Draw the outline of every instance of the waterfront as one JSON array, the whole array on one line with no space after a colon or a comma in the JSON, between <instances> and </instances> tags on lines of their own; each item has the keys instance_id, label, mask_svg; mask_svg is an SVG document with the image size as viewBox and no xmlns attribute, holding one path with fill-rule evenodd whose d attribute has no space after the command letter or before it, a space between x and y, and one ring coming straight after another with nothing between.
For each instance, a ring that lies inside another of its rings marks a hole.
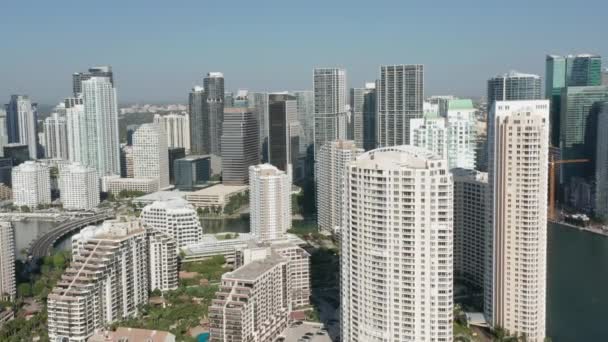
<instances>
[{"instance_id":1,"label":"waterfront","mask_svg":"<svg viewBox=\"0 0 608 342\"><path fill-rule=\"evenodd\" d=\"M212 234L225 232L248 233L250 230L250 225L248 217L241 217L241 218L209 219L201 218L201 222L204 234Z\"/></svg>"},{"instance_id":2,"label":"waterfront","mask_svg":"<svg viewBox=\"0 0 608 342\"><path fill-rule=\"evenodd\" d=\"M20 260L25 260L25 255L21 251L28 248L33 240L57 226L60 223L52 219L34 218L28 218L24 219L13 221L15 232L15 248L16 258Z\"/></svg>"}]
</instances>

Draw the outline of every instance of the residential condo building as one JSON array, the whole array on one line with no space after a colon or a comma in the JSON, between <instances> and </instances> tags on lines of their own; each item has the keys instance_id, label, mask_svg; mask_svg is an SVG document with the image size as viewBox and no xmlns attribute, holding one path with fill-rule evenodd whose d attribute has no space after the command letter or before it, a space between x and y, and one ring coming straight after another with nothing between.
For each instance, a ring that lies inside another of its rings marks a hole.
<instances>
[{"instance_id":1,"label":"residential condo building","mask_svg":"<svg viewBox=\"0 0 608 342\"><path fill-rule=\"evenodd\" d=\"M61 201L64 209L71 210L90 210L96 208L100 202L100 182L96 169L84 166L78 163L75 163L61 167L59 174L59 185Z\"/></svg>"},{"instance_id":2,"label":"residential condo building","mask_svg":"<svg viewBox=\"0 0 608 342\"><path fill-rule=\"evenodd\" d=\"M49 167L43 164L32 161L26 161L12 169L12 174L13 204L18 207L27 206L31 208L35 208L39 205L47 205L51 203L51 188L50 171Z\"/></svg>"},{"instance_id":3,"label":"residential condo building","mask_svg":"<svg viewBox=\"0 0 608 342\"><path fill-rule=\"evenodd\" d=\"M182 114L171 113L173 114L163 115L156 114L154 117L154 122L161 125L163 127L167 137L167 144L169 148L181 147L190 152L190 131L189 116Z\"/></svg>"},{"instance_id":4,"label":"residential condo building","mask_svg":"<svg viewBox=\"0 0 608 342\"><path fill-rule=\"evenodd\" d=\"M44 120L43 128L45 137L45 158L58 159L69 160L67 124L65 116L61 116L57 113L54 113Z\"/></svg>"},{"instance_id":5,"label":"residential condo building","mask_svg":"<svg viewBox=\"0 0 608 342\"><path fill-rule=\"evenodd\" d=\"M0 250L0 297L6 301L11 301L15 299L16 295L15 257L16 252L15 247L15 231L12 223L8 221L0 221L0 246L3 246Z\"/></svg>"},{"instance_id":6,"label":"residential condo building","mask_svg":"<svg viewBox=\"0 0 608 342\"><path fill-rule=\"evenodd\" d=\"M167 141L165 131L161 125L152 123L142 124L135 132L133 136L133 172L134 178L153 178L158 180L160 190L170 186L169 177L169 165Z\"/></svg>"},{"instance_id":7,"label":"residential condo building","mask_svg":"<svg viewBox=\"0 0 608 342\"><path fill-rule=\"evenodd\" d=\"M346 99L347 95L346 90L346 70L337 68L317 68L313 71L314 105L314 141L315 161L316 159L316 154L325 143L342 138L346 138Z\"/></svg>"},{"instance_id":8,"label":"residential condo building","mask_svg":"<svg viewBox=\"0 0 608 342\"><path fill-rule=\"evenodd\" d=\"M262 164L249 167L249 178L250 186L249 190L250 206L250 231L259 241L273 240L282 238L287 231L291 228L291 181L288 174L269 164Z\"/></svg>"},{"instance_id":9,"label":"residential condo building","mask_svg":"<svg viewBox=\"0 0 608 342\"><path fill-rule=\"evenodd\" d=\"M161 201L156 201L142 209L141 218L143 223L149 227L164 233L168 235L175 240L178 248L198 243L202 238L203 230L195 209L185 200L181 198L172 198L172 199Z\"/></svg>"}]
</instances>

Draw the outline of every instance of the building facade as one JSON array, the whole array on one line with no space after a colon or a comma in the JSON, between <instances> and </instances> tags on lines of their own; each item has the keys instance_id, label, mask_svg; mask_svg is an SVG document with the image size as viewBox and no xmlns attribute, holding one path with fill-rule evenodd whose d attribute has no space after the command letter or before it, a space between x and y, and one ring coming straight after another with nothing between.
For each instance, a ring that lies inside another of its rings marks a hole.
<instances>
[{"instance_id":1,"label":"building facade","mask_svg":"<svg viewBox=\"0 0 608 342\"><path fill-rule=\"evenodd\" d=\"M521 73L516 71L511 71L502 75L498 75L488 80L487 103L489 111L495 101L535 100L542 99L541 92L541 79L539 75Z\"/></svg>"},{"instance_id":2,"label":"building facade","mask_svg":"<svg viewBox=\"0 0 608 342\"><path fill-rule=\"evenodd\" d=\"M424 149L411 146L396 146L376 149L365 153L347 166L345 193L344 225L342 236L340 284L341 294L341 340L352 342L409 341L452 341L453 310L452 207L452 179L445 161Z\"/></svg>"},{"instance_id":3,"label":"building facade","mask_svg":"<svg viewBox=\"0 0 608 342\"><path fill-rule=\"evenodd\" d=\"M6 113L6 120L8 139L8 143L19 143L28 146L29 159L38 159L38 150L37 152L38 139L36 126L37 122L37 108L36 104L31 102L30 98L26 95L12 95L9 103L5 105Z\"/></svg>"},{"instance_id":4,"label":"building facade","mask_svg":"<svg viewBox=\"0 0 608 342\"><path fill-rule=\"evenodd\" d=\"M204 104L206 101L204 88L196 85L189 94L189 124L191 153L196 154L208 154L209 138L207 127L208 125L208 121L203 110Z\"/></svg>"},{"instance_id":5,"label":"building facade","mask_svg":"<svg viewBox=\"0 0 608 342\"><path fill-rule=\"evenodd\" d=\"M141 125L135 132L133 136L133 170L134 178L154 178L158 180L160 190L166 188L170 185L169 178L169 163L167 142L165 132L162 126L158 124L151 123Z\"/></svg>"},{"instance_id":6,"label":"building facade","mask_svg":"<svg viewBox=\"0 0 608 342\"><path fill-rule=\"evenodd\" d=\"M597 217L604 219L608 218L608 134L605 133L608 132L608 102L605 102L601 105L597 122L597 139L595 157L595 197L594 212Z\"/></svg>"},{"instance_id":7,"label":"building facade","mask_svg":"<svg viewBox=\"0 0 608 342\"><path fill-rule=\"evenodd\" d=\"M151 291L158 290L163 292L177 289L179 285L178 270L178 256L177 252L178 249L176 241L169 235L158 230L147 227L146 231L149 244L148 257L149 257L148 270L149 287Z\"/></svg>"},{"instance_id":8,"label":"building facade","mask_svg":"<svg viewBox=\"0 0 608 342\"><path fill-rule=\"evenodd\" d=\"M488 247L485 283L485 297L484 309L487 321L493 326L500 326L512 334L525 334L528 341L542 342L545 337L546 309L547 235L547 201L549 134L549 119L550 105L548 100L530 101L495 101L489 116L489 170L490 218L491 225L487 239Z\"/></svg>"},{"instance_id":9,"label":"building facade","mask_svg":"<svg viewBox=\"0 0 608 342\"><path fill-rule=\"evenodd\" d=\"M249 175L250 187L249 192L250 204L250 230L253 235L261 241L279 239L291 228L291 183L288 174L269 164L261 164L249 167Z\"/></svg>"},{"instance_id":10,"label":"building facade","mask_svg":"<svg viewBox=\"0 0 608 342\"><path fill-rule=\"evenodd\" d=\"M222 129L224 110L224 77L222 73L218 72L209 72L203 81L205 92L205 100L203 107L204 116L208 119L208 123L205 127L209 132L209 140L208 151L197 152L201 154L212 154L217 156L221 156L221 145Z\"/></svg>"},{"instance_id":11,"label":"building facade","mask_svg":"<svg viewBox=\"0 0 608 342\"><path fill-rule=\"evenodd\" d=\"M95 67L88 68L88 72L77 72L72 75L73 87L73 92L75 97L82 93L83 89L82 82L87 80L93 77L105 77L109 79L113 86L114 84L113 74L111 66L99 66Z\"/></svg>"},{"instance_id":12,"label":"building facade","mask_svg":"<svg viewBox=\"0 0 608 342\"><path fill-rule=\"evenodd\" d=\"M173 114L163 115L156 114L153 121L163 127L167 137L167 144L169 148L181 147L190 152L190 129L189 116L182 114Z\"/></svg>"},{"instance_id":13,"label":"building facade","mask_svg":"<svg viewBox=\"0 0 608 342\"><path fill-rule=\"evenodd\" d=\"M245 108L225 108L222 136L221 138L222 150L222 182L228 185L243 185L248 183L249 173L249 167L259 163L260 155L258 142L259 140L258 136L259 130L257 126L258 122L252 112Z\"/></svg>"},{"instance_id":14,"label":"building facade","mask_svg":"<svg viewBox=\"0 0 608 342\"><path fill-rule=\"evenodd\" d=\"M146 225L152 228L168 235L175 240L178 248L198 243L202 238L203 230L197 215L196 211L186 200L179 198L175 198L164 201L157 201L143 208L141 215L142 222Z\"/></svg>"},{"instance_id":15,"label":"building facade","mask_svg":"<svg viewBox=\"0 0 608 342\"><path fill-rule=\"evenodd\" d=\"M70 161L80 163L85 162L83 159L83 154L82 150L86 147L84 142L86 141L86 129L84 115L84 106L82 103L82 98L74 98L73 101L68 101L71 99L66 99L66 111L66 124L68 155Z\"/></svg>"},{"instance_id":16,"label":"building facade","mask_svg":"<svg viewBox=\"0 0 608 342\"><path fill-rule=\"evenodd\" d=\"M376 85L374 81L370 83L366 83L364 88L351 88L350 101L350 105L352 113L353 129L353 139L357 147L365 149L366 151L375 148L376 144Z\"/></svg>"},{"instance_id":17,"label":"building facade","mask_svg":"<svg viewBox=\"0 0 608 342\"><path fill-rule=\"evenodd\" d=\"M295 96L284 94L269 94L269 113L268 158L268 162L281 170L289 173L291 168L297 165L300 151L299 146L299 142L301 127L298 121L298 115L297 100Z\"/></svg>"},{"instance_id":18,"label":"building facade","mask_svg":"<svg viewBox=\"0 0 608 342\"><path fill-rule=\"evenodd\" d=\"M0 221L0 246L2 246L0 253L0 295L2 300L11 301L15 299L16 295L15 259L15 234L13 224L7 221Z\"/></svg>"},{"instance_id":19,"label":"building facade","mask_svg":"<svg viewBox=\"0 0 608 342\"><path fill-rule=\"evenodd\" d=\"M39 205L47 205L51 203L51 188L50 171L49 167L43 164L32 161L27 161L13 168L12 173L13 197L13 204L16 206L26 206L33 208Z\"/></svg>"},{"instance_id":20,"label":"building facade","mask_svg":"<svg viewBox=\"0 0 608 342\"><path fill-rule=\"evenodd\" d=\"M71 210L90 210L96 208L100 202L100 184L98 175L96 170L77 163L74 163L61 168L59 174L59 185L61 201L64 209Z\"/></svg>"},{"instance_id":21,"label":"building facade","mask_svg":"<svg viewBox=\"0 0 608 342\"><path fill-rule=\"evenodd\" d=\"M209 181L211 172L211 162L209 156L189 155L188 157L182 158L175 161L174 164L176 178L175 187L180 190L190 191L195 190L197 186L203 185Z\"/></svg>"},{"instance_id":22,"label":"building facade","mask_svg":"<svg viewBox=\"0 0 608 342\"><path fill-rule=\"evenodd\" d=\"M52 158L69 160L68 144L67 125L66 118L54 112L52 115L44 120L43 128L45 136L45 154L46 158Z\"/></svg>"},{"instance_id":23,"label":"building facade","mask_svg":"<svg viewBox=\"0 0 608 342\"><path fill-rule=\"evenodd\" d=\"M315 161L318 150L326 143L341 138L346 138L346 132L345 127L340 126L346 116L346 70L337 68L316 68L313 72L314 112L314 141Z\"/></svg>"},{"instance_id":24,"label":"building facade","mask_svg":"<svg viewBox=\"0 0 608 342\"><path fill-rule=\"evenodd\" d=\"M300 138L300 154L305 156L308 146L313 145L314 139L314 92L309 90L304 90L300 91L296 91L292 92L296 99L297 104L298 120L300 124L301 131Z\"/></svg>"}]
</instances>

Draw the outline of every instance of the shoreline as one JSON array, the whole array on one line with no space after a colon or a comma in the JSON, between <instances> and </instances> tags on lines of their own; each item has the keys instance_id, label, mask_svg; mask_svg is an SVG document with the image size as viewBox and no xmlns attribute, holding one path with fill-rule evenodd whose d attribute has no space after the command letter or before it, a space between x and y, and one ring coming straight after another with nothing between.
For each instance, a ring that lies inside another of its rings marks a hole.
<instances>
[{"instance_id":1,"label":"shoreline","mask_svg":"<svg viewBox=\"0 0 608 342\"><path fill-rule=\"evenodd\" d=\"M562 221L557 221L549 220L546 222L559 225L573 229L576 229L580 231L583 231L599 235L608 237L608 230L604 230L600 228L592 227L584 227L575 225Z\"/></svg>"}]
</instances>

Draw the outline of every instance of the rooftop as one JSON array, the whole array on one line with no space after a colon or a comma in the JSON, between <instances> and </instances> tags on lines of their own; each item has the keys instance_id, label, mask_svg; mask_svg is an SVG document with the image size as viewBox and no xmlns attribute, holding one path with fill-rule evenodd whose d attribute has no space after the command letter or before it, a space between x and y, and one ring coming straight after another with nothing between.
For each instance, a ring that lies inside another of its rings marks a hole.
<instances>
[{"instance_id":1,"label":"rooftop","mask_svg":"<svg viewBox=\"0 0 608 342\"><path fill-rule=\"evenodd\" d=\"M275 254L271 254L265 258L260 260L253 261L235 270L224 275L227 278L235 278L245 280L249 280L253 281L276 266L288 260L280 256Z\"/></svg>"},{"instance_id":2,"label":"rooftop","mask_svg":"<svg viewBox=\"0 0 608 342\"><path fill-rule=\"evenodd\" d=\"M248 189L248 185L231 185L217 184L197 191L188 193L186 197L193 195L195 196L197 195L201 196L224 195L231 194L236 192L240 192L244 191Z\"/></svg>"},{"instance_id":3,"label":"rooftop","mask_svg":"<svg viewBox=\"0 0 608 342\"><path fill-rule=\"evenodd\" d=\"M159 191L152 193L135 198L133 202L149 202L162 201L166 201L179 198L184 198L186 194L182 192L178 191Z\"/></svg>"},{"instance_id":4,"label":"rooftop","mask_svg":"<svg viewBox=\"0 0 608 342\"><path fill-rule=\"evenodd\" d=\"M405 167L417 169L422 169L427 168L427 162L432 161L440 161L443 159L424 148L408 145L380 148L367 152L359 156L353 164L359 167L372 169L377 168L388 169Z\"/></svg>"},{"instance_id":5,"label":"rooftop","mask_svg":"<svg viewBox=\"0 0 608 342\"><path fill-rule=\"evenodd\" d=\"M89 341L96 342L120 341L124 340L130 342L142 341L155 342L175 341L175 336L169 332L153 330L132 328L118 327L115 332L103 331L98 333L89 338Z\"/></svg>"}]
</instances>

